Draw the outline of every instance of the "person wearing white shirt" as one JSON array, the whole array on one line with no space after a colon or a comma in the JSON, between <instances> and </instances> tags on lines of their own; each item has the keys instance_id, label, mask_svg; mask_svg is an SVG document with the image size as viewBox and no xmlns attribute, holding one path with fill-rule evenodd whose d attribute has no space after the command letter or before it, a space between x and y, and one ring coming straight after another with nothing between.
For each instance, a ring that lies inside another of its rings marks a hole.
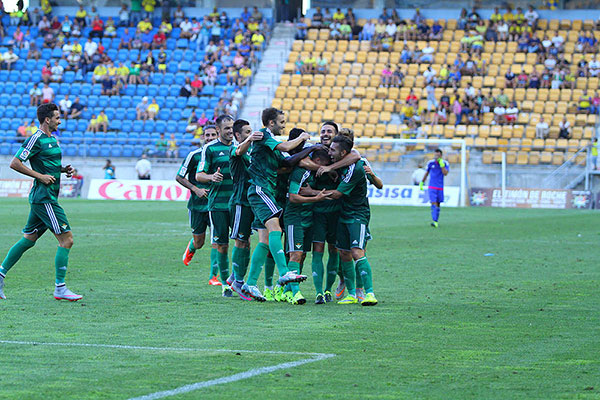
<instances>
[{"instance_id":1,"label":"person wearing white shirt","mask_svg":"<svg viewBox=\"0 0 600 400\"><path fill-rule=\"evenodd\" d=\"M418 186L425 176L426 172L427 171L423 168L422 164L419 164L418 167L413 173L411 177L411 181L413 185Z\"/></svg>"},{"instance_id":2,"label":"person wearing white shirt","mask_svg":"<svg viewBox=\"0 0 600 400\"><path fill-rule=\"evenodd\" d=\"M386 26L385 30L387 34L393 37L396 33L397 29L396 23L395 25L392 20L388 20L388 24Z\"/></svg>"},{"instance_id":3,"label":"person wearing white shirt","mask_svg":"<svg viewBox=\"0 0 600 400\"><path fill-rule=\"evenodd\" d=\"M506 110L502 105L499 105L494 108L494 113L495 117L493 122L497 124L502 124L505 122L505 118Z\"/></svg>"},{"instance_id":4,"label":"person wearing white shirt","mask_svg":"<svg viewBox=\"0 0 600 400\"><path fill-rule=\"evenodd\" d=\"M547 122L546 123L543 116L542 116L536 126L536 138L541 139L545 139L549 132L549 126Z\"/></svg>"},{"instance_id":5,"label":"person wearing white shirt","mask_svg":"<svg viewBox=\"0 0 600 400\"><path fill-rule=\"evenodd\" d=\"M538 17L539 19L539 14L534 10L533 6L529 6L529 8L527 12L525 12L524 16L530 26L535 27L537 23Z\"/></svg>"},{"instance_id":6,"label":"person wearing white shirt","mask_svg":"<svg viewBox=\"0 0 600 400\"><path fill-rule=\"evenodd\" d=\"M437 73L430 65L423 73L426 83L431 83L434 79Z\"/></svg>"},{"instance_id":7,"label":"person wearing white shirt","mask_svg":"<svg viewBox=\"0 0 600 400\"><path fill-rule=\"evenodd\" d=\"M191 37L192 25L192 24L187 17L180 23L179 27L181 28L181 32L186 34L183 36L190 37Z\"/></svg>"},{"instance_id":8,"label":"person wearing white shirt","mask_svg":"<svg viewBox=\"0 0 600 400\"><path fill-rule=\"evenodd\" d=\"M361 32L359 34L359 40L371 40L375 32L375 25L369 21L367 21L363 27Z\"/></svg>"},{"instance_id":9,"label":"person wearing white shirt","mask_svg":"<svg viewBox=\"0 0 600 400\"><path fill-rule=\"evenodd\" d=\"M550 70L553 70L556 65L557 62L556 59L551 56L544 61L544 65Z\"/></svg>"},{"instance_id":10,"label":"person wearing white shirt","mask_svg":"<svg viewBox=\"0 0 600 400\"><path fill-rule=\"evenodd\" d=\"M86 59L87 57L90 62L93 56L96 52L98 47L97 43L93 42L91 38L88 38L88 40L85 44L84 47L84 51L86 55Z\"/></svg>"},{"instance_id":11,"label":"person wearing white shirt","mask_svg":"<svg viewBox=\"0 0 600 400\"><path fill-rule=\"evenodd\" d=\"M475 97L476 93L475 89L470 83L465 90L465 92L466 96L471 98Z\"/></svg>"},{"instance_id":12,"label":"person wearing white shirt","mask_svg":"<svg viewBox=\"0 0 600 400\"><path fill-rule=\"evenodd\" d=\"M512 102L510 106L506 108L505 113L505 118L506 122L513 124L516 122L519 110L516 104L516 102Z\"/></svg>"},{"instance_id":13,"label":"person wearing white shirt","mask_svg":"<svg viewBox=\"0 0 600 400\"><path fill-rule=\"evenodd\" d=\"M68 118L68 114L69 114L72 103L72 102L73 101L69 100L69 96L67 93L63 99L59 101L59 106L60 110L63 114L63 118L66 119Z\"/></svg>"},{"instance_id":14,"label":"person wearing white shirt","mask_svg":"<svg viewBox=\"0 0 600 400\"><path fill-rule=\"evenodd\" d=\"M12 48L8 48L10 49L2 55L2 62L7 68L10 72L12 64L18 60L20 58L13 52Z\"/></svg>"},{"instance_id":15,"label":"person wearing white shirt","mask_svg":"<svg viewBox=\"0 0 600 400\"><path fill-rule=\"evenodd\" d=\"M125 27L129 25L129 13L125 4L123 4L121 9L119 12L119 26Z\"/></svg>"},{"instance_id":16,"label":"person wearing white shirt","mask_svg":"<svg viewBox=\"0 0 600 400\"><path fill-rule=\"evenodd\" d=\"M59 63L60 62L56 61L55 62L54 66L52 66L51 71L51 80L54 82L61 82L63 77L64 69Z\"/></svg>"},{"instance_id":17,"label":"person wearing white shirt","mask_svg":"<svg viewBox=\"0 0 600 400\"><path fill-rule=\"evenodd\" d=\"M562 138L569 139L571 134L571 127L569 121L567 121L566 116L565 116L561 122L559 124L559 137Z\"/></svg>"},{"instance_id":18,"label":"person wearing white shirt","mask_svg":"<svg viewBox=\"0 0 600 400\"><path fill-rule=\"evenodd\" d=\"M555 34L553 38L552 39L553 44L558 48L560 48L564 42L564 38L557 32L555 32Z\"/></svg>"},{"instance_id":19,"label":"person wearing white shirt","mask_svg":"<svg viewBox=\"0 0 600 400\"><path fill-rule=\"evenodd\" d=\"M588 65L590 75L594 77L598 76L600 72L600 61L598 61L596 56L594 56L594 58Z\"/></svg>"},{"instance_id":20,"label":"person wearing white shirt","mask_svg":"<svg viewBox=\"0 0 600 400\"><path fill-rule=\"evenodd\" d=\"M149 160L148 161L147 156L146 154L142 154L142 159L138 160L135 166L138 175L138 179L143 180L150 180L151 178L151 164Z\"/></svg>"}]
</instances>

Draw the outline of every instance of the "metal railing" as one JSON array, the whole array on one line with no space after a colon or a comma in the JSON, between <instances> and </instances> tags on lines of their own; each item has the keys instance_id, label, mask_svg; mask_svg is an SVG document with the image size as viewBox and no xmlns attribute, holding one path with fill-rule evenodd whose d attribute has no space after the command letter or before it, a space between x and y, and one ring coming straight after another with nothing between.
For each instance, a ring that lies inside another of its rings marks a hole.
<instances>
[{"instance_id":1,"label":"metal railing","mask_svg":"<svg viewBox=\"0 0 600 400\"><path fill-rule=\"evenodd\" d=\"M542 182L542 187L549 188L571 189L577 186L588 174L588 168L591 146L586 146L581 148L570 157L561 165L544 178ZM582 153L587 156L583 160L579 157ZM586 178L586 191L589 186Z\"/></svg>"}]
</instances>

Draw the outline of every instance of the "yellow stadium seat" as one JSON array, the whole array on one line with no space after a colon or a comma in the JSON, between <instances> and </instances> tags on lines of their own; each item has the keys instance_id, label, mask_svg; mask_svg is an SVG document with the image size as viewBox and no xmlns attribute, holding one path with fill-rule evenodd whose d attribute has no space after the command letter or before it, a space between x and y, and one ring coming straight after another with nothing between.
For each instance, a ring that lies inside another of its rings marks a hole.
<instances>
[{"instance_id":1,"label":"yellow stadium seat","mask_svg":"<svg viewBox=\"0 0 600 400\"><path fill-rule=\"evenodd\" d=\"M274 98L272 101L271 106L275 108L281 109L282 107L282 99L278 98Z\"/></svg>"},{"instance_id":2,"label":"yellow stadium seat","mask_svg":"<svg viewBox=\"0 0 600 400\"><path fill-rule=\"evenodd\" d=\"M494 137L498 137L502 136L502 127L497 125L493 125L491 129L490 136Z\"/></svg>"},{"instance_id":3,"label":"yellow stadium seat","mask_svg":"<svg viewBox=\"0 0 600 400\"><path fill-rule=\"evenodd\" d=\"M300 116L300 112L297 110L292 110L289 112L288 119L290 123L298 123L299 121Z\"/></svg>"},{"instance_id":4,"label":"yellow stadium seat","mask_svg":"<svg viewBox=\"0 0 600 400\"><path fill-rule=\"evenodd\" d=\"M516 157L516 164L519 165L527 165L529 157L528 158L528 153L524 151L518 151Z\"/></svg>"},{"instance_id":5,"label":"yellow stadium seat","mask_svg":"<svg viewBox=\"0 0 600 400\"><path fill-rule=\"evenodd\" d=\"M562 165L564 161L564 153L559 152L555 152L552 156L552 164L555 165Z\"/></svg>"},{"instance_id":6,"label":"yellow stadium seat","mask_svg":"<svg viewBox=\"0 0 600 400\"><path fill-rule=\"evenodd\" d=\"M335 116L335 113L333 109L325 109L323 113L323 120L329 120L327 121L334 120Z\"/></svg>"},{"instance_id":7,"label":"yellow stadium seat","mask_svg":"<svg viewBox=\"0 0 600 400\"><path fill-rule=\"evenodd\" d=\"M340 111L347 111L349 110L350 100L346 98L345 98L338 100L338 104L337 109Z\"/></svg>"},{"instance_id":8,"label":"yellow stadium seat","mask_svg":"<svg viewBox=\"0 0 600 400\"><path fill-rule=\"evenodd\" d=\"M540 162L546 164L550 164L552 161L552 153L547 151L543 151L545 152L541 152L540 158Z\"/></svg>"},{"instance_id":9,"label":"yellow stadium seat","mask_svg":"<svg viewBox=\"0 0 600 400\"><path fill-rule=\"evenodd\" d=\"M506 154L506 160L507 164L515 164L516 162L517 157L517 153L514 151L507 151Z\"/></svg>"},{"instance_id":10,"label":"yellow stadium seat","mask_svg":"<svg viewBox=\"0 0 600 400\"><path fill-rule=\"evenodd\" d=\"M494 137L488 137L485 144L486 148L494 148L498 147L498 139Z\"/></svg>"},{"instance_id":11,"label":"yellow stadium seat","mask_svg":"<svg viewBox=\"0 0 600 400\"><path fill-rule=\"evenodd\" d=\"M484 152L483 150L482 161L485 164L491 164L493 159L493 152L488 150L485 150Z\"/></svg>"},{"instance_id":12,"label":"yellow stadium seat","mask_svg":"<svg viewBox=\"0 0 600 400\"><path fill-rule=\"evenodd\" d=\"M501 163L502 161L502 152L500 151L495 151L493 152L492 161L494 163Z\"/></svg>"}]
</instances>

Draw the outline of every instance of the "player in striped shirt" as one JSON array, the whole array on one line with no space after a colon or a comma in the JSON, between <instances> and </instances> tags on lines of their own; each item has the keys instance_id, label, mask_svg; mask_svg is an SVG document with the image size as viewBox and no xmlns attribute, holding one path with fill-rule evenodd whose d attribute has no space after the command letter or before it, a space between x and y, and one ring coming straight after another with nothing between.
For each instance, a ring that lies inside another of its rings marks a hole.
<instances>
[{"instance_id":1,"label":"player in striped shirt","mask_svg":"<svg viewBox=\"0 0 600 400\"><path fill-rule=\"evenodd\" d=\"M195 177L198 164L202 155L202 147L190 152L183 162L176 177L176 181L190 191L190 196L187 207L189 212L189 218L192 231L192 238L187 246L183 256L183 263L187 266L191 261L196 251L203 247L205 240L205 235L206 229L210 224L208 212L208 192L210 188L210 184L198 182ZM214 285L221 286L221 282L217 278L218 270L216 245L213 245L210 254L211 267L209 279L209 285ZM215 125L206 125L203 130L204 146L217 139L217 133Z\"/></svg>"},{"instance_id":2,"label":"player in striped shirt","mask_svg":"<svg viewBox=\"0 0 600 400\"><path fill-rule=\"evenodd\" d=\"M71 301L81 300L82 296L71 292L65 284L69 253L73 243L73 238L70 226L64 211L58 203L61 173L65 173L70 178L75 170L70 165L62 166L62 153L57 140L52 133L56 131L60 123L60 113L58 107L51 102L38 107L37 114L40 126L36 133L26 140L16 154L10 164L10 168L24 175L34 178L34 183L29 196L30 208L29 218L23 231L23 236L9 251L6 257L0 266L0 299L6 299L3 290L5 277L7 273L27 250L33 247L38 239L49 229L58 240L58 247L55 258L55 283L54 298L58 300L63 299ZM30 162L31 168L25 165L26 160Z\"/></svg>"}]
</instances>

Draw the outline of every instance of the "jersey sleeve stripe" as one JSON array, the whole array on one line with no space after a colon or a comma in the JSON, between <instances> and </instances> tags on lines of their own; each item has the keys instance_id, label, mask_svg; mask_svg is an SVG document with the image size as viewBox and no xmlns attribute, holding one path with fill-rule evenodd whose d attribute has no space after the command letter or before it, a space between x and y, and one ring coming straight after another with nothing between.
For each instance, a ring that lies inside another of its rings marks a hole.
<instances>
[{"instance_id":1,"label":"jersey sleeve stripe","mask_svg":"<svg viewBox=\"0 0 600 400\"><path fill-rule=\"evenodd\" d=\"M303 175L299 185L299 187L302 187L304 183L310 176L310 171L306 171Z\"/></svg>"},{"instance_id":2,"label":"jersey sleeve stripe","mask_svg":"<svg viewBox=\"0 0 600 400\"><path fill-rule=\"evenodd\" d=\"M41 130L38 130L38 132L32 136L27 145L25 148L26 150L31 151L32 148L39 138L41 136L42 132Z\"/></svg>"},{"instance_id":3,"label":"jersey sleeve stripe","mask_svg":"<svg viewBox=\"0 0 600 400\"><path fill-rule=\"evenodd\" d=\"M345 183L349 183L352 177L354 170L356 164L352 164L349 168L347 173L343 180Z\"/></svg>"}]
</instances>

